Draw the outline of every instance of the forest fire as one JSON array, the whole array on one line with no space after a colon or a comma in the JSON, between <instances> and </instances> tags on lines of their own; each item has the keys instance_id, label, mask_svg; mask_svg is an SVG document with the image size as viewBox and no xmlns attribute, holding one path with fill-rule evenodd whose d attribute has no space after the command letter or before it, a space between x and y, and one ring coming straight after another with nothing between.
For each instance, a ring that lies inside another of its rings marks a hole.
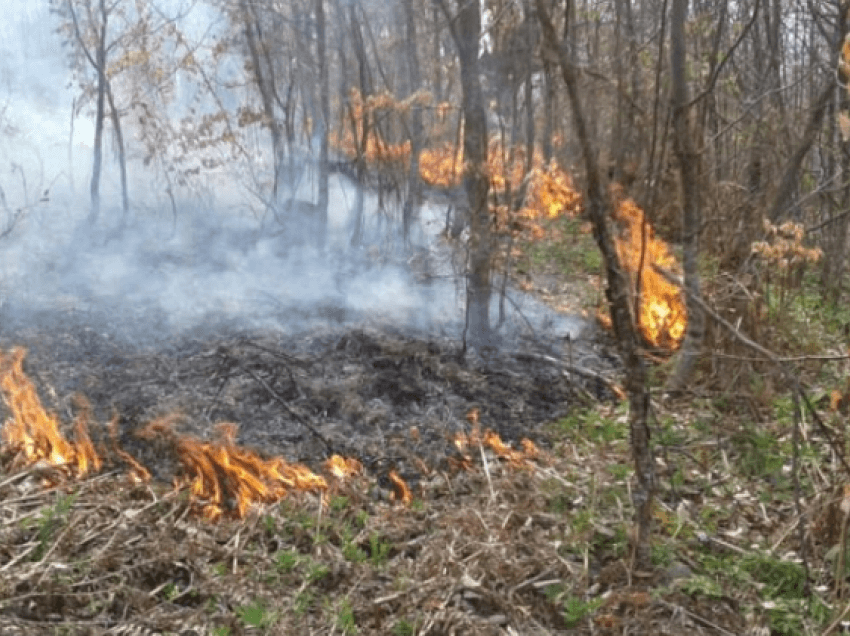
<instances>
[{"instance_id":1,"label":"forest fire","mask_svg":"<svg viewBox=\"0 0 850 636\"><path fill-rule=\"evenodd\" d=\"M615 214L622 230L616 241L620 261L631 277L633 297L639 297L637 325L644 339L653 346L674 351L683 339L687 321L685 308L678 288L655 271L653 265L675 270L678 264L666 244L655 236L642 211L632 200L622 197L616 189L613 194L619 201ZM507 149L496 139L489 144L487 169L492 192L496 194L517 193L526 179L527 189L522 207L515 216L506 205L493 206L497 229L516 227L528 229L532 239L540 239L545 233L538 220L542 218L551 219L567 214L574 216L582 210L582 199L569 174L554 161L546 164L538 151L533 154L530 173L526 175L526 154L522 148ZM463 175L463 149L449 143L440 146L423 149L420 156L420 176L430 186L449 188L459 186ZM406 166L409 162L410 144L388 144L382 141L377 131L373 131L365 143L364 158L374 165L399 162ZM362 135L364 114L379 109L400 108L388 97L375 98L364 105L356 91L352 98L357 125L355 129ZM336 143L351 156L356 156L356 147L351 134ZM511 219L523 219L517 225Z\"/></svg>"},{"instance_id":2,"label":"forest fire","mask_svg":"<svg viewBox=\"0 0 850 636\"><path fill-rule=\"evenodd\" d=\"M302 465L289 464L280 458L265 460L252 451L235 445L236 425L230 423L220 424L217 431L219 439L214 442L205 442L186 436L176 434L173 429L175 418L162 418L147 425L138 435L144 439L163 438L172 442L178 458L184 469L183 474L176 479L176 488L188 487L202 515L213 521L225 516L243 518L254 504L275 503L285 497L290 490L309 491L325 491L328 487L326 480Z\"/></svg>"},{"instance_id":3,"label":"forest fire","mask_svg":"<svg viewBox=\"0 0 850 636\"><path fill-rule=\"evenodd\" d=\"M479 418L481 413L477 409L473 409L466 416L471 425L470 433L458 433L452 437L453 443L463 457L463 461L459 462L462 468L468 470L472 465L469 449L474 446L485 446L493 451L499 458L503 459L516 468L528 467L530 461L540 457L540 451L532 441L525 438L521 440L522 450L514 449L503 441L499 435L490 429L486 429L482 431Z\"/></svg>"}]
</instances>

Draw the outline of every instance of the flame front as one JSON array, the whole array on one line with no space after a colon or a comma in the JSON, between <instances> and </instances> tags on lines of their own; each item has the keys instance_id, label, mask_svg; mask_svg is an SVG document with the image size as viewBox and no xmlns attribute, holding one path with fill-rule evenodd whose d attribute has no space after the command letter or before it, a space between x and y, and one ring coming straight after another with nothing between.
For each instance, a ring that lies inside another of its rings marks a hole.
<instances>
[{"instance_id":1,"label":"flame front","mask_svg":"<svg viewBox=\"0 0 850 636\"><path fill-rule=\"evenodd\" d=\"M34 386L24 373L22 367L26 352L23 348L15 348L8 354L0 353L0 391L13 416L4 423L2 434L3 443L19 450L19 455L26 466L42 461L52 466L63 467L82 477L101 468L101 460L95 451L88 433L88 408L83 408L77 418L75 425L76 441L70 442L60 433L58 420L44 410Z\"/></svg>"},{"instance_id":2,"label":"flame front","mask_svg":"<svg viewBox=\"0 0 850 636\"><path fill-rule=\"evenodd\" d=\"M154 421L139 434L143 437L161 436L172 439L180 462L183 466L185 473L177 482L178 487L188 485L194 501L200 508L202 515L211 520L217 520L223 516L244 517L253 505L280 501L290 490L313 491L325 491L328 487L326 480L303 466L285 462L282 458L264 459L252 451L234 444L237 426L229 423L218 425L219 440L212 442L204 442L188 436L176 435L172 430L173 418Z\"/></svg>"}]
</instances>

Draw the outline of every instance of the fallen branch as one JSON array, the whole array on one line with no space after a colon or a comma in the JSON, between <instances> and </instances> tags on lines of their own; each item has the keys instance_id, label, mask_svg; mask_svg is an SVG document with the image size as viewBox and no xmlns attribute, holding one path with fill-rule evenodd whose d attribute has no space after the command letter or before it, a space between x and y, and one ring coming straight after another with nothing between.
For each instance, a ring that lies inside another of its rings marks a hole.
<instances>
[{"instance_id":1,"label":"fallen branch","mask_svg":"<svg viewBox=\"0 0 850 636\"><path fill-rule=\"evenodd\" d=\"M625 391L617 384L598 373L589 369L564 362L553 357L540 354L536 354L523 352L517 352L512 355L518 359L524 359L551 364L562 369L567 372L582 376L602 383L613 393L621 399L626 399Z\"/></svg>"}]
</instances>

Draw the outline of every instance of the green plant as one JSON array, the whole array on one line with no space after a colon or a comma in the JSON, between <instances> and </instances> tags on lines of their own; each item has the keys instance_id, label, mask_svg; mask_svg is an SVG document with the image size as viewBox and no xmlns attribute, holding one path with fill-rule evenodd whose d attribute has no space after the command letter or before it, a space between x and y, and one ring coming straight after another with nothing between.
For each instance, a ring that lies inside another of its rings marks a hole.
<instances>
[{"instance_id":1,"label":"green plant","mask_svg":"<svg viewBox=\"0 0 850 636\"><path fill-rule=\"evenodd\" d=\"M276 612L269 611L261 601L257 600L249 604L236 607L236 614L242 622L249 626L264 629L270 627L276 622L278 617Z\"/></svg>"},{"instance_id":2,"label":"green plant","mask_svg":"<svg viewBox=\"0 0 850 636\"><path fill-rule=\"evenodd\" d=\"M393 636L414 636L418 628L418 621L411 622L406 619L401 619L395 623L391 629Z\"/></svg>"},{"instance_id":3,"label":"green plant","mask_svg":"<svg viewBox=\"0 0 850 636\"><path fill-rule=\"evenodd\" d=\"M698 595L712 599L717 599L721 598L723 593L720 584L715 580L703 575L698 576L693 576L682 580L679 584L679 589L686 594L694 596Z\"/></svg>"},{"instance_id":4,"label":"green plant","mask_svg":"<svg viewBox=\"0 0 850 636\"><path fill-rule=\"evenodd\" d=\"M319 581L329 574L330 571L328 567L320 564L312 564L307 574L307 579L309 583L314 583Z\"/></svg>"},{"instance_id":5,"label":"green plant","mask_svg":"<svg viewBox=\"0 0 850 636\"><path fill-rule=\"evenodd\" d=\"M672 563L674 556L674 548L668 544L656 542L651 547L651 559L653 564L657 566L667 566Z\"/></svg>"},{"instance_id":6,"label":"green plant","mask_svg":"<svg viewBox=\"0 0 850 636\"><path fill-rule=\"evenodd\" d=\"M370 560L374 567L380 567L386 564L392 545L388 542L381 539L377 534L373 533L370 537Z\"/></svg>"},{"instance_id":7,"label":"green plant","mask_svg":"<svg viewBox=\"0 0 850 636\"><path fill-rule=\"evenodd\" d=\"M356 624L353 610L350 602L346 597L342 602L337 615L336 626L339 629L345 634L356 634L358 630Z\"/></svg>"},{"instance_id":8,"label":"green plant","mask_svg":"<svg viewBox=\"0 0 850 636\"><path fill-rule=\"evenodd\" d=\"M342 553L346 560L356 563L363 563L368 557L365 551L353 542L348 532L343 532L343 540Z\"/></svg>"},{"instance_id":9,"label":"green plant","mask_svg":"<svg viewBox=\"0 0 850 636\"><path fill-rule=\"evenodd\" d=\"M368 520L369 516L367 511L361 509L357 511L354 520L355 525L361 529L365 527Z\"/></svg>"},{"instance_id":10,"label":"green plant","mask_svg":"<svg viewBox=\"0 0 850 636\"><path fill-rule=\"evenodd\" d=\"M66 495L57 491L55 504L44 509L37 522L37 538L38 544L31 557L33 561L41 561L47 552L49 544L59 529L66 521L71 508L78 497L78 492Z\"/></svg>"},{"instance_id":11,"label":"green plant","mask_svg":"<svg viewBox=\"0 0 850 636\"><path fill-rule=\"evenodd\" d=\"M226 626L221 626L213 629L212 632L213 636L230 636L231 632L230 628Z\"/></svg>"},{"instance_id":12,"label":"green plant","mask_svg":"<svg viewBox=\"0 0 850 636\"><path fill-rule=\"evenodd\" d=\"M593 614L604 601L603 599L593 599L586 601L574 595L568 595L563 603L564 620L567 627L570 628L576 627L581 621Z\"/></svg>"},{"instance_id":13,"label":"green plant","mask_svg":"<svg viewBox=\"0 0 850 636\"><path fill-rule=\"evenodd\" d=\"M633 467L627 464L618 463L616 464L610 464L607 466L607 470L615 480L622 481L628 479L634 470Z\"/></svg>"},{"instance_id":14,"label":"green plant","mask_svg":"<svg viewBox=\"0 0 850 636\"><path fill-rule=\"evenodd\" d=\"M171 601L175 598L180 594L179 590L175 583L169 583L162 588L161 593L162 597L168 601Z\"/></svg>"},{"instance_id":15,"label":"green plant","mask_svg":"<svg viewBox=\"0 0 850 636\"><path fill-rule=\"evenodd\" d=\"M777 479L781 477L781 470L785 460L785 455L782 451L781 444L773 432L748 427L732 436L731 442L739 454L739 465L742 472L749 477L756 478L772 477Z\"/></svg>"},{"instance_id":16,"label":"green plant","mask_svg":"<svg viewBox=\"0 0 850 636\"><path fill-rule=\"evenodd\" d=\"M295 569L295 567L301 562L301 555L296 551L291 549L289 550L280 550L275 555L275 566L279 572L288 573Z\"/></svg>"},{"instance_id":17,"label":"green plant","mask_svg":"<svg viewBox=\"0 0 850 636\"><path fill-rule=\"evenodd\" d=\"M762 593L764 597L771 599L790 599L803 597L806 581L805 572L801 565L781 560L771 556L758 554L744 558L741 563L742 569L747 572L757 581L763 585Z\"/></svg>"},{"instance_id":18,"label":"green plant","mask_svg":"<svg viewBox=\"0 0 850 636\"><path fill-rule=\"evenodd\" d=\"M329 507L332 512L340 512L344 510L348 505L349 501L348 497L340 495L335 495L330 498Z\"/></svg>"},{"instance_id":19,"label":"green plant","mask_svg":"<svg viewBox=\"0 0 850 636\"><path fill-rule=\"evenodd\" d=\"M313 604L315 600L315 594L309 590L303 590L296 596L294 604L294 612L300 615L305 613Z\"/></svg>"}]
</instances>

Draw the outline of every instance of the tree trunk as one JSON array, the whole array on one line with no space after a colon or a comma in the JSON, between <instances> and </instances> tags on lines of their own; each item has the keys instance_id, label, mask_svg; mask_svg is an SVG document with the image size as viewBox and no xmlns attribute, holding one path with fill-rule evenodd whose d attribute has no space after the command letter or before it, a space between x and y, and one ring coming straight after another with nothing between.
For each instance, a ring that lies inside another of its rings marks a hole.
<instances>
[{"instance_id":1,"label":"tree trunk","mask_svg":"<svg viewBox=\"0 0 850 636\"><path fill-rule=\"evenodd\" d=\"M630 308L628 281L622 270L607 220L610 205L603 189L602 178L595 150L592 145L578 89L575 69L558 41L552 22L543 0L535 0L543 37L543 55L559 63L567 90L573 118L573 123L581 148L587 175L587 212L593 225L594 237L601 251L606 267L607 283L606 294L616 337L626 372L626 389L629 400L629 416L632 453L635 463L637 484L632 493L635 510L634 557L637 568L647 569L651 568L650 539L652 524L652 508L655 486L654 460L649 442L650 436L648 425L649 395L646 389L646 370L638 349L638 340Z\"/></svg>"},{"instance_id":2,"label":"tree trunk","mask_svg":"<svg viewBox=\"0 0 850 636\"><path fill-rule=\"evenodd\" d=\"M352 45L357 62L359 87L362 106L359 122L356 114L352 109L350 113L351 119L352 133L356 153L355 164L357 184L356 197L353 213L354 223L350 243L354 247L359 246L363 239L364 213L364 191L367 168L365 154L371 129L371 116L366 106L366 102L372 91L372 82L362 32L357 18L355 4L350 4L349 9L349 24L352 40ZM360 128L358 136L358 123Z\"/></svg>"},{"instance_id":3,"label":"tree trunk","mask_svg":"<svg viewBox=\"0 0 850 636\"><path fill-rule=\"evenodd\" d=\"M106 39L108 27L108 13L105 6L105 0L100 0L99 7L101 18L100 32L97 44L95 66L98 77L97 90L97 97L92 175L90 184L91 206L89 217L90 224L96 223L100 213L100 182L102 169L103 147L103 133L105 113L106 78ZM82 34L77 29L77 37L82 40Z\"/></svg>"},{"instance_id":4,"label":"tree trunk","mask_svg":"<svg viewBox=\"0 0 850 636\"><path fill-rule=\"evenodd\" d=\"M408 178L408 190L402 214L403 234L403 239L406 244L410 241L410 230L415 211L419 204L420 192L420 155L422 148L423 125L422 120L422 110L417 106L413 106L411 111L410 126L410 135L411 145ZM404 0L403 5L405 25L406 51L407 63L410 83L409 92L414 95L421 87L421 76L417 46L417 39L414 8L414 0Z\"/></svg>"},{"instance_id":5,"label":"tree trunk","mask_svg":"<svg viewBox=\"0 0 850 636\"><path fill-rule=\"evenodd\" d=\"M122 210L121 229L124 229L128 220L129 212L129 201L127 175L125 146L119 113L116 108L113 95L110 85L107 80L106 89L106 94L110 110L110 114L118 148L118 152L120 175L122 194Z\"/></svg>"},{"instance_id":6,"label":"tree trunk","mask_svg":"<svg viewBox=\"0 0 850 636\"><path fill-rule=\"evenodd\" d=\"M462 108L464 120L463 148L464 152L464 182L469 208L470 235L469 242L469 268L467 276L467 329L470 344L479 347L492 345L492 337L489 313L491 291L490 284L492 245L488 199L489 195L489 180L487 174L488 138L486 116L481 86L478 57L481 28L480 3L462 0L454 23L450 22L452 35L459 53L462 90Z\"/></svg>"},{"instance_id":7,"label":"tree trunk","mask_svg":"<svg viewBox=\"0 0 850 636\"><path fill-rule=\"evenodd\" d=\"M262 37L259 19L254 5L242 0L241 7L243 15L246 39L255 81L261 98L265 123L270 132L273 156L273 174L272 191L274 203L278 200L283 161L283 137L274 110L275 92L273 84L273 68L264 66L259 50L267 43L262 42Z\"/></svg>"},{"instance_id":8,"label":"tree trunk","mask_svg":"<svg viewBox=\"0 0 850 636\"><path fill-rule=\"evenodd\" d=\"M329 137L330 115L330 94L326 34L326 26L324 8L324 0L315 0L317 47L317 58L319 69L320 99L320 107L321 115L319 171L318 194L319 222L325 230L320 246L324 247L324 237L327 233L328 223L329 188Z\"/></svg>"},{"instance_id":9,"label":"tree trunk","mask_svg":"<svg viewBox=\"0 0 850 636\"><path fill-rule=\"evenodd\" d=\"M692 375L698 360L704 338L705 318L698 301L700 297L700 284L698 267L699 242L701 223L701 214L699 198L699 156L695 150L690 128L686 67L685 26L688 0L672 0L670 14L671 101L674 136L674 148L678 163L682 206L684 283L686 294L685 300L688 317L687 331L679 352L676 368L668 380L667 387L670 392L679 392L685 387Z\"/></svg>"}]
</instances>

